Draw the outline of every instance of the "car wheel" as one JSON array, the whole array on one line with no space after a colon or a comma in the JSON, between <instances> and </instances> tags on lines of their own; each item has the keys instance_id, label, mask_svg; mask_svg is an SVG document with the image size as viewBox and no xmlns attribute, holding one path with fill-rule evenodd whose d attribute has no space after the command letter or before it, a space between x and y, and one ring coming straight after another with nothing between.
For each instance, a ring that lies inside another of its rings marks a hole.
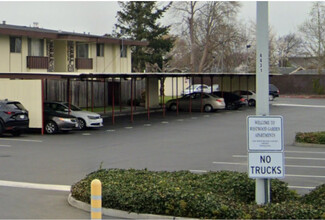
<instances>
[{"instance_id":1,"label":"car wheel","mask_svg":"<svg viewBox=\"0 0 325 220\"><path fill-rule=\"evenodd\" d=\"M207 112L212 112L213 111L213 107L210 105L205 105L204 107L204 111Z\"/></svg>"},{"instance_id":2,"label":"car wheel","mask_svg":"<svg viewBox=\"0 0 325 220\"><path fill-rule=\"evenodd\" d=\"M50 122L47 122L45 126L45 130L47 134L54 134L58 132L58 127L56 123L52 121L48 121Z\"/></svg>"},{"instance_id":3,"label":"car wheel","mask_svg":"<svg viewBox=\"0 0 325 220\"><path fill-rule=\"evenodd\" d=\"M255 100L254 99L250 99L248 102L248 105L251 106L255 106L256 104Z\"/></svg>"},{"instance_id":4,"label":"car wheel","mask_svg":"<svg viewBox=\"0 0 325 220\"><path fill-rule=\"evenodd\" d=\"M86 123L83 119L79 118L78 119L78 125L80 130L84 130L86 127Z\"/></svg>"},{"instance_id":5,"label":"car wheel","mask_svg":"<svg viewBox=\"0 0 325 220\"><path fill-rule=\"evenodd\" d=\"M172 111L177 111L177 105L174 103L170 105L169 109Z\"/></svg>"}]
</instances>

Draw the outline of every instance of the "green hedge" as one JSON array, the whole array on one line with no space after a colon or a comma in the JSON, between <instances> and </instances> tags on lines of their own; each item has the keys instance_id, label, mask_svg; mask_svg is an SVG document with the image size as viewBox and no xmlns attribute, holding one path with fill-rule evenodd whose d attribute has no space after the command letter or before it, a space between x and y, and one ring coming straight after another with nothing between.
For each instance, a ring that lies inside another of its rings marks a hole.
<instances>
[{"instance_id":1,"label":"green hedge","mask_svg":"<svg viewBox=\"0 0 325 220\"><path fill-rule=\"evenodd\" d=\"M117 209L131 212L200 218L220 219L229 218L233 219L258 218L262 219L269 218L277 219L286 218L321 218L324 212L324 208L319 207L315 208L314 204L301 201L307 201L307 199L303 200L293 191L288 189L287 184L278 180L271 180L271 193L272 203L266 206L259 206L255 204L255 181L248 178L246 173L242 173L229 171L211 172L204 174L194 174L187 171L167 172L165 171L159 172L129 169L131 170L112 169L106 170L102 169L90 174L85 178L72 186L71 191L73 197L78 200L90 203L90 184L93 179L97 179L101 180L103 189L102 196L102 201L103 207ZM324 196L318 199L324 201Z\"/></svg>"},{"instance_id":2,"label":"green hedge","mask_svg":"<svg viewBox=\"0 0 325 220\"><path fill-rule=\"evenodd\" d=\"M304 133L300 132L296 133L295 141L300 143L304 143L321 144L325 144L325 133L324 131L322 132L308 132Z\"/></svg>"}]
</instances>

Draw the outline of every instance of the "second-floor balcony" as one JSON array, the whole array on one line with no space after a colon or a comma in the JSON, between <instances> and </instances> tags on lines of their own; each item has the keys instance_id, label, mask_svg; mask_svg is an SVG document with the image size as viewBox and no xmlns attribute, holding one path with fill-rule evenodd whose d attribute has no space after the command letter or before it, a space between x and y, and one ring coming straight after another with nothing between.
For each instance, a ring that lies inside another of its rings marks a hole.
<instances>
[{"instance_id":1,"label":"second-floor balcony","mask_svg":"<svg viewBox=\"0 0 325 220\"><path fill-rule=\"evenodd\" d=\"M48 69L49 63L49 59L48 57L38 56L27 56L27 68L34 69Z\"/></svg>"},{"instance_id":2,"label":"second-floor balcony","mask_svg":"<svg viewBox=\"0 0 325 220\"><path fill-rule=\"evenodd\" d=\"M76 58L76 69L93 69L93 59L89 58Z\"/></svg>"}]
</instances>

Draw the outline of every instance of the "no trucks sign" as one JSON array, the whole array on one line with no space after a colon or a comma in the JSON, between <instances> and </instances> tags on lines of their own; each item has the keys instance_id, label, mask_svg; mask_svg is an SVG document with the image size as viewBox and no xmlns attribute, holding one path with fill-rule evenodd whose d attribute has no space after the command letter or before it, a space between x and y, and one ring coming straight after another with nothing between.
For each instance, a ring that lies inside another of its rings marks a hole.
<instances>
[{"instance_id":1,"label":"no trucks sign","mask_svg":"<svg viewBox=\"0 0 325 220\"><path fill-rule=\"evenodd\" d=\"M284 178L285 173L284 168L284 162L283 153L281 152L272 152L266 153L254 152L250 152L249 155L249 162L248 166L249 172L249 177L252 178Z\"/></svg>"},{"instance_id":2,"label":"no trucks sign","mask_svg":"<svg viewBox=\"0 0 325 220\"><path fill-rule=\"evenodd\" d=\"M264 179L273 178L284 178L285 172L284 167L284 157L283 152L284 148L283 133L283 120L282 116L248 116L247 119L248 160L248 172L250 178L260 178Z\"/></svg>"}]
</instances>

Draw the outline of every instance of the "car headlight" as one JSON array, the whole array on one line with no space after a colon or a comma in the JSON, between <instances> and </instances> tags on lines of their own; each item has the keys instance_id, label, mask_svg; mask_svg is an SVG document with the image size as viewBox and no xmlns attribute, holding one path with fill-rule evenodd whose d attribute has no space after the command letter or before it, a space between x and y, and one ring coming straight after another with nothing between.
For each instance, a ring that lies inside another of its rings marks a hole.
<instances>
[{"instance_id":1,"label":"car headlight","mask_svg":"<svg viewBox=\"0 0 325 220\"><path fill-rule=\"evenodd\" d=\"M68 122L72 122L72 120L68 118L61 118L60 116L59 120L61 121Z\"/></svg>"}]
</instances>

